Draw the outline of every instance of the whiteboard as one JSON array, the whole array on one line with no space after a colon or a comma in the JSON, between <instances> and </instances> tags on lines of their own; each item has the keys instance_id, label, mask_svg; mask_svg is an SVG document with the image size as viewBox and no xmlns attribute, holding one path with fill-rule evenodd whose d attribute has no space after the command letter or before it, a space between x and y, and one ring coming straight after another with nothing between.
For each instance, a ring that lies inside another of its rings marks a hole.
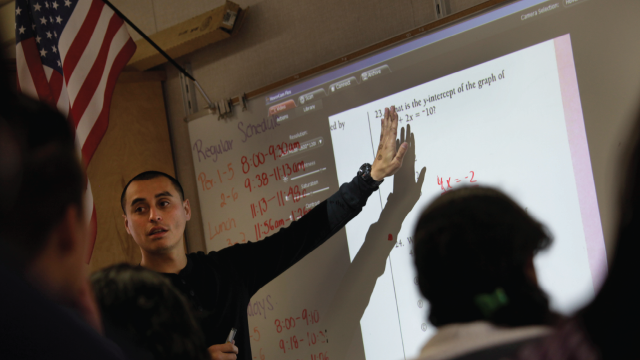
<instances>
[{"instance_id":1,"label":"whiteboard","mask_svg":"<svg viewBox=\"0 0 640 360\"><path fill-rule=\"evenodd\" d=\"M427 320L428 304L419 294L412 265L412 232L421 210L439 194L461 186L485 185L501 188L532 215L547 225L556 239L551 249L535 258L540 284L549 293L553 308L568 315L590 300L606 273L606 258L589 155L575 58L575 34L561 31L506 49L490 49L469 61L459 59L474 37L465 21L448 28L280 90L251 102L249 108L226 120L209 113L188 123L207 251L215 251L237 243L260 240L287 226L336 191L341 183L351 180L362 163L372 162L379 135L379 118L385 107L396 105L403 126L410 125L416 141L401 175L387 179L369 201L363 212L331 239L258 292L248 306L253 356L257 359L413 359L436 330ZM415 183L423 166L427 174L417 197L397 198L409 182ZM523 1L508 14L516 16L537 1ZM452 45L450 29L458 27L458 47ZM484 22L490 27L505 16L503 12ZM448 59L456 66L445 65Z\"/></svg>"},{"instance_id":2,"label":"whiteboard","mask_svg":"<svg viewBox=\"0 0 640 360\"><path fill-rule=\"evenodd\" d=\"M216 115L210 114L189 123L189 128L207 250L215 251L234 244L261 240L296 220L337 190L339 186L332 153L330 130L326 123L310 122L288 122L248 111L231 120L218 120ZM326 328L324 317L338 285L335 280L342 277L350 263L344 229L335 236L256 294L247 310L249 315L253 357L280 358L289 354L297 357L301 355L325 358L327 351L327 341L333 331ZM359 166L352 170L354 176ZM362 162L372 161L364 158Z\"/></svg>"}]
</instances>

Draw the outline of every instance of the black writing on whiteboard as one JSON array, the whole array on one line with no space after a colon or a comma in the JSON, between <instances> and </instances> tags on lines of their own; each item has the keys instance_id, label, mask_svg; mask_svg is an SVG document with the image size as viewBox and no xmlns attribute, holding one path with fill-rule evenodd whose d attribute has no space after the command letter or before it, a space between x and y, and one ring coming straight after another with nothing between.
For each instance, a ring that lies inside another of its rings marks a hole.
<instances>
[{"instance_id":1,"label":"black writing on whiteboard","mask_svg":"<svg viewBox=\"0 0 640 360\"><path fill-rule=\"evenodd\" d=\"M243 121L238 123L238 129L244 136L242 140L243 143L253 136L262 134L269 130L275 129L276 127L280 126L275 118L271 117L263 120L257 124L250 124L244 125Z\"/></svg>"}]
</instances>

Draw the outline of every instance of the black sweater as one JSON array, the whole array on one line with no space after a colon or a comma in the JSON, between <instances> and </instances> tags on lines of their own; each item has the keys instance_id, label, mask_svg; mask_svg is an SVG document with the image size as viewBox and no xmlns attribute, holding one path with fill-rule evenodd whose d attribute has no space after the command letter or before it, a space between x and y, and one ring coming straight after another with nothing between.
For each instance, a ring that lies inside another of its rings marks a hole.
<instances>
[{"instance_id":1,"label":"black sweater","mask_svg":"<svg viewBox=\"0 0 640 360\"><path fill-rule=\"evenodd\" d=\"M165 274L172 282L189 300L195 316L205 335L207 346L224 343L232 326L238 329L235 339L236 345L239 349L238 359L252 360L247 310L251 297L261 288L281 274L323 243L342 228L361 211L368 198L377 188L370 187L357 175L351 182L343 184L337 192L318 205L302 218L261 241L235 245L218 251L192 253L187 255L187 266L177 274Z\"/></svg>"}]
</instances>

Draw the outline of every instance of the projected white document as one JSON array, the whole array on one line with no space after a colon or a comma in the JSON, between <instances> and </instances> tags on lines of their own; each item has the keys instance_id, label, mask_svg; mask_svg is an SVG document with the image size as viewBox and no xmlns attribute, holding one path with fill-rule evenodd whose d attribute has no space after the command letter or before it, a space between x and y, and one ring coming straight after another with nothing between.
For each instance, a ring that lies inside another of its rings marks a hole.
<instances>
[{"instance_id":1,"label":"projected white document","mask_svg":"<svg viewBox=\"0 0 640 360\"><path fill-rule=\"evenodd\" d=\"M380 136L380 119L386 107L395 106L402 127L410 126L416 140L416 158L405 158L404 162L415 162L416 178L423 167L427 169L420 199L405 219L398 234L379 234L379 241L394 241L395 245L388 258L384 274L378 278L367 307L360 321L366 359L414 358L436 329L427 321L428 303L421 296L415 281L412 248L412 233L421 211L435 198L448 191L464 186L489 186L499 188L517 201L531 215L545 224L553 235L554 242L550 249L536 257L535 262L540 284L549 294L553 309L568 314L593 297L594 290L604 274L604 248L586 139L569 35L565 35L403 91L330 117L329 124L342 124L331 132L339 182L348 182L363 160L372 158ZM393 189L394 178L388 178L381 186L378 194L371 197L363 212L346 226L350 256L352 261L364 243L367 230L379 217Z\"/></svg>"}]
</instances>

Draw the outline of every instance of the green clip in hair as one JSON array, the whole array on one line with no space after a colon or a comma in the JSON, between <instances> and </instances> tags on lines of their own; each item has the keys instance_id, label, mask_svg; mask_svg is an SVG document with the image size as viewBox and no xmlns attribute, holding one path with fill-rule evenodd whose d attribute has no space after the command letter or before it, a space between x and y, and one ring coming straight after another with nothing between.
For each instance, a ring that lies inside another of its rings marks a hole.
<instances>
[{"instance_id":1,"label":"green clip in hair","mask_svg":"<svg viewBox=\"0 0 640 360\"><path fill-rule=\"evenodd\" d=\"M490 318L497 310L505 306L510 302L505 292L502 288L497 288L493 293L483 294L479 294L474 298L476 306L480 309L486 319Z\"/></svg>"}]
</instances>

